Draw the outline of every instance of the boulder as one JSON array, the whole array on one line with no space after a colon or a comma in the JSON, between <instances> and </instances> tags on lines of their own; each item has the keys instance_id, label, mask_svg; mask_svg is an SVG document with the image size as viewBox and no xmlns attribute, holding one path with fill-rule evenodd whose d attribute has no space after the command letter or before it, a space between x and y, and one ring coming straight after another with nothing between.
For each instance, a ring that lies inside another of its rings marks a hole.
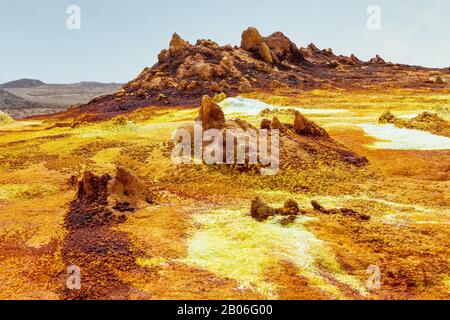
<instances>
[{"instance_id":1,"label":"boulder","mask_svg":"<svg viewBox=\"0 0 450 320\"><path fill-rule=\"evenodd\" d=\"M199 112L199 119L202 123L203 129L206 130L213 128L218 129L223 129L225 126L225 117L223 112L219 105L216 104L209 96L205 95L202 99L202 103Z\"/></svg>"},{"instance_id":2,"label":"boulder","mask_svg":"<svg viewBox=\"0 0 450 320\"><path fill-rule=\"evenodd\" d=\"M271 35L263 39L266 44L267 44L270 49L275 62L280 61L286 60L290 62L300 62L304 60L303 56L295 44L287 37L281 32L276 32Z\"/></svg>"},{"instance_id":3,"label":"boulder","mask_svg":"<svg viewBox=\"0 0 450 320\"><path fill-rule=\"evenodd\" d=\"M260 222L262 222L266 220L270 217L275 215L275 210L262 201L259 197L257 197L252 201L251 206L251 208L250 213L253 218Z\"/></svg>"},{"instance_id":4,"label":"boulder","mask_svg":"<svg viewBox=\"0 0 450 320\"><path fill-rule=\"evenodd\" d=\"M248 51L253 50L257 50L259 46L263 39L263 38L257 29L253 27L250 27L242 33L241 48Z\"/></svg>"}]
</instances>

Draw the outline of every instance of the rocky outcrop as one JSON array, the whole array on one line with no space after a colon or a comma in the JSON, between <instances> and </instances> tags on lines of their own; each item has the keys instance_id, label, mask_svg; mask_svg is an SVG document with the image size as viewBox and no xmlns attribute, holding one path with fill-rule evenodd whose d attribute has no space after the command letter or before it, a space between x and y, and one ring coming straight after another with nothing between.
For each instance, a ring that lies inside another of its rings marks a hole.
<instances>
[{"instance_id":1,"label":"rocky outcrop","mask_svg":"<svg viewBox=\"0 0 450 320\"><path fill-rule=\"evenodd\" d=\"M395 123L396 119L394 115L389 111L386 111L380 116L379 121L380 124Z\"/></svg>"},{"instance_id":2,"label":"rocky outcrop","mask_svg":"<svg viewBox=\"0 0 450 320\"><path fill-rule=\"evenodd\" d=\"M269 47L265 42L261 42L259 46L258 51L259 54L262 59L263 60L268 63L273 63L273 57L271 51Z\"/></svg>"},{"instance_id":3,"label":"rocky outcrop","mask_svg":"<svg viewBox=\"0 0 450 320\"><path fill-rule=\"evenodd\" d=\"M330 137L326 130L307 118L297 111L293 110L295 116L293 124L285 123L281 123L277 117L273 117L273 121L266 119L262 119L260 128L270 130L278 129L280 134L280 144L283 146L280 151L280 166L295 167L307 163L312 163L319 161L333 166L339 163L349 164L356 167L364 167L368 162L367 158L358 155Z\"/></svg>"}]
</instances>

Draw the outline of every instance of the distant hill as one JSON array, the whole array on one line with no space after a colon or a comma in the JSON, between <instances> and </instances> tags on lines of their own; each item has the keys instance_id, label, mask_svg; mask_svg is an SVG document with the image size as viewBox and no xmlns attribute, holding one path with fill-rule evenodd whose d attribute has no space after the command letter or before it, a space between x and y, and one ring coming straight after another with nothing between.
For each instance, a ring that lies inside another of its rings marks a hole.
<instances>
[{"instance_id":1,"label":"distant hill","mask_svg":"<svg viewBox=\"0 0 450 320\"><path fill-rule=\"evenodd\" d=\"M1 89L0 100L0 109L15 118L19 118L37 115L46 114L64 111L71 106L86 103L97 97L114 93L123 85L114 83L82 82L71 84L47 84L38 80L20 79L22 80L11 81L0 86L5 88Z\"/></svg>"},{"instance_id":2,"label":"distant hill","mask_svg":"<svg viewBox=\"0 0 450 320\"><path fill-rule=\"evenodd\" d=\"M14 81L8 82L0 85L0 88L4 89L15 88L30 88L37 87L43 85L45 85L45 83L39 80L33 79L20 79Z\"/></svg>"}]
</instances>

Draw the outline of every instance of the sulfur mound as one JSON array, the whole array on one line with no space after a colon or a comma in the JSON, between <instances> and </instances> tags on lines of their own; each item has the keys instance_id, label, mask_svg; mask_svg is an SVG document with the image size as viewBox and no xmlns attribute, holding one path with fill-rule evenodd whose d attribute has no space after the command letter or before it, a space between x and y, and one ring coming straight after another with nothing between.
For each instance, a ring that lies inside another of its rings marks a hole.
<instances>
[{"instance_id":1,"label":"sulfur mound","mask_svg":"<svg viewBox=\"0 0 450 320\"><path fill-rule=\"evenodd\" d=\"M13 118L9 115L0 110L0 125L4 125L13 123L15 122Z\"/></svg>"}]
</instances>

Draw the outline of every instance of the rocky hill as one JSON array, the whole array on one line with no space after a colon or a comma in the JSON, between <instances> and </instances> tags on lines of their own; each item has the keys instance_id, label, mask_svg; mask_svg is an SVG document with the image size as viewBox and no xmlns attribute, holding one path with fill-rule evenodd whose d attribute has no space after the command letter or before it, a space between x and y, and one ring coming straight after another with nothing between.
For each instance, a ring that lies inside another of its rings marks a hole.
<instances>
[{"instance_id":1,"label":"rocky hill","mask_svg":"<svg viewBox=\"0 0 450 320\"><path fill-rule=\"evenodd\" d=\"M211 40L198 40L194 45L184 40L176 32L172 37L168 49L162 50L158 56L158 61L152 68L145 68L137 78L124 85L117 93L95 99L89 103L72 111L76 113L89 113L98 114L99 118L106 118L146 106L194 106L199 105L202 95L223 92L230 96L257 90L274 90L280 88L290 88L294 90L308 90L327 85L342 88L364 88L391 87L414 88L436 87L445 88L449 87L450 70L446 69L433 69L389 63L377 55L369 61L362 61L354 55L349 56L337 55L330 49L321 50L312 43L305 48L298 48L296 44L279 31L265 38L254 28L249 28L242 33L240 47L228 45L222 46ZM65 115L72 116L72 112Z\"/></svg>"},{"instance_id":2,"label":"rocky hill","mask_svg":"<svg viewBox=\"0 0 450 320\"><path fill-rule=\"evenodd\" d=\"M0 110L10 115L15 118L18 118L22 116L27 112L31 112L41 107L41 106L36 103L32 102L10 93L8 91L0 89Z\"/></svg>"}]
</instances>

